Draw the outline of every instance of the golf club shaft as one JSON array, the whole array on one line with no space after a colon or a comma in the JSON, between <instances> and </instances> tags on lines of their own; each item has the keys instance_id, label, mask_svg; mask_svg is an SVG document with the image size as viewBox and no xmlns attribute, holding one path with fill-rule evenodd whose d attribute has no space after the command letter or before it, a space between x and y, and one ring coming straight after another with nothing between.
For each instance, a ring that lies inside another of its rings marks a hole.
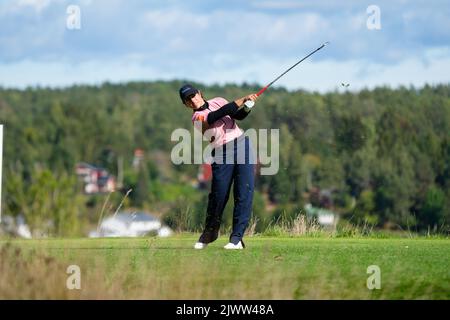
<instances>
[{"instance_id":1,"label":"golf club shaft","mask_svg":"<svg viewBox=\"0 0 450 320\"><path fill-rule=\"evenodd\" d=\"M327 42L326 42L310 53L295 64L289 68L280 75L275 79L263 88L257 93L257 96L260 96L265 91L274 83L278 80L284 75L292 69L310 56L324 47L329 43Z\"/></svg>"}]
</instances>

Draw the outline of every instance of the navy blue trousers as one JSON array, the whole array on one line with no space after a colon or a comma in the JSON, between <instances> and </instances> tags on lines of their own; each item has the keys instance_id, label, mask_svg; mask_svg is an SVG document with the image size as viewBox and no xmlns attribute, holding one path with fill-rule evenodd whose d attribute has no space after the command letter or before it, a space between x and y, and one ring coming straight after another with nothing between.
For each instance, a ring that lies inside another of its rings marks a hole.
<instances>
[{"instance_id":1,"label":"navy blue trousers","mask_svg":"<svg viewBox=\"0 0 450 320\"><path fill-rule=\"evenodd\" d=\"M209 243L217 239L224 209L228 201L232 183L233 185L234 205L232 230L229 241L235 244L242 240L245 231L247 227L251 216L254 190L255 168L255 163L250 140L242 135L242 136L226 144L220 148L214 149L212 155L214 159L212 163L212 180L211 191L209 195L205 228L198 242Z\"/></svg>"}]
</instances>

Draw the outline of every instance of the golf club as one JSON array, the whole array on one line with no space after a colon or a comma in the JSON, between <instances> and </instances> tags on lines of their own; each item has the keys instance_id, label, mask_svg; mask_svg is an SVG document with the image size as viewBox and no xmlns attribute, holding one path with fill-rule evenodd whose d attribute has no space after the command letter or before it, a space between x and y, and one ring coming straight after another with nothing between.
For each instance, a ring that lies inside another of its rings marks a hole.
<instances>
[{"instance_id":1,"label":"golf club","mask_svg":"<svg viewBox=\"0 0 450 320\"><path fill-rule=\"evenodd\" d=\"M303 61L309 57L329 44L329 42L325 42L319 47L310 53L292 66L285 71L271 82L260 90L257 94L257 96L259 96L263 93L273 84L288 72L291 70ZM249 100L244 103L244 105L247 111L251 109L254 105L254 101L250 100Z\"/></svg>"}]
</instances>

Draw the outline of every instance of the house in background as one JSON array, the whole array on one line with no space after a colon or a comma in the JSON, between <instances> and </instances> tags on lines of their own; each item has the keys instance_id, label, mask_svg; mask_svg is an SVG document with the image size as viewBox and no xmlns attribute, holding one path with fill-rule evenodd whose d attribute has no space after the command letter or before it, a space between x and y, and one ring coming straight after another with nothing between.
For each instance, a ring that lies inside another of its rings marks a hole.
<instances>
[{"instance_id":1,"label":"house in background","mask_svg":"<svg viewBox=\"0 0 450 320\"><path fill-rule=\"evenodd\" d=\"M133 162L132 161L133 168L137 170L142 162L144 158L144 151L141 149L135 149L134 153Z\"/></svg>"},{"instance_id":2,"label":"house in background","mask_svg":"<svg viewBox=\"0 0 450 320\"><path fill-rule=\"evenodd\" d=\"M304 207L307 217L310 218L316 219L316 220L319 224L320 225L324 227L335 228L338 220L338 216L332 211L328 209L323 208L315 207L310 203L309 203L304 206Z\"/></svg>"},{"instance_id":3,"label":"house in background","mask_svg":"<svg viewBox=\"0 0 450 320\"><path fill-rule=\"evenodd\" d=\"M307 217L315 219L320 225L324 227L335 228L338 221L339 217L333 210L334 206L333 195L334 189L320 189L315 187L311 189L309 196L309 202L304 207Z\"/></svg>"},{"instance_id":4,"label":"house in background","mask_svg":"<svg viewBox=\"0 0 450 320\"><path fill-rule=\"evenodd\" d=\"M155 216L150 213L141 211L137 212L126 211L122 211L104 219L99 225L97 229L93 230L89 233L89 237L93 238L100 237L138 237L149 236L168 237L174 232L168 227L162 224L162 222Z\"/></svg>"},{"instance_id":5,"label":"house in background","mask_svg":"<svg viewBox=\"0 0 450 320\"><path fill-rule=\"evenodd\" d=\"M19 237L28 239L32 239L32 234L28 225L26 224L24 216L21 214L15 217L8 215L4 215L2 218L2 222L0 225L0 236Z\"/></svg>"},{"instance_id":6,"label":"house in background","mask_svg":"<svg viewBox=\"0 0 450 320\"><path fill-rule=\"evenodd\" d=\"M212 179L212 169L211 165L212 164L204 163L200 165L197 177L197 187L200 189L207 189L209 184Z\"/></svg>"},{"instance_id":7,"label":"house in background","mask_svg":"<svg viewBox=\"0 0 450 320\"><path fill-rule=\"evenodd\" d=\"M114 191L116 188L116 182L114 176L108 173L106 169L82 162L76 165L76 173L78 177L82 180L84 184L83 189L86 194L107 193Z\"/></svg>"}]
</instances>

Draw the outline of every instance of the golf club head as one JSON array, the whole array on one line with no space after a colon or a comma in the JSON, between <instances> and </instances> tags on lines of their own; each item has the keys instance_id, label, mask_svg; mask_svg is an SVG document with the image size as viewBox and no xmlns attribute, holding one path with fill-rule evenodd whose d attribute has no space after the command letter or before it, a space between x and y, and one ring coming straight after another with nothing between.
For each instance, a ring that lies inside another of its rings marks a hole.
<instances>
[{"instance_id":1,"label":"golf club head","mask_svg":"<svg viewBox=\"0 0 450 320\"><path fill-rule=\"evenodd\" d=\"M328 41L324 43L317 49L319 50L323 48L328 45L329 45L330 41L329 43Z\"/></svg>"}]
</instances>

